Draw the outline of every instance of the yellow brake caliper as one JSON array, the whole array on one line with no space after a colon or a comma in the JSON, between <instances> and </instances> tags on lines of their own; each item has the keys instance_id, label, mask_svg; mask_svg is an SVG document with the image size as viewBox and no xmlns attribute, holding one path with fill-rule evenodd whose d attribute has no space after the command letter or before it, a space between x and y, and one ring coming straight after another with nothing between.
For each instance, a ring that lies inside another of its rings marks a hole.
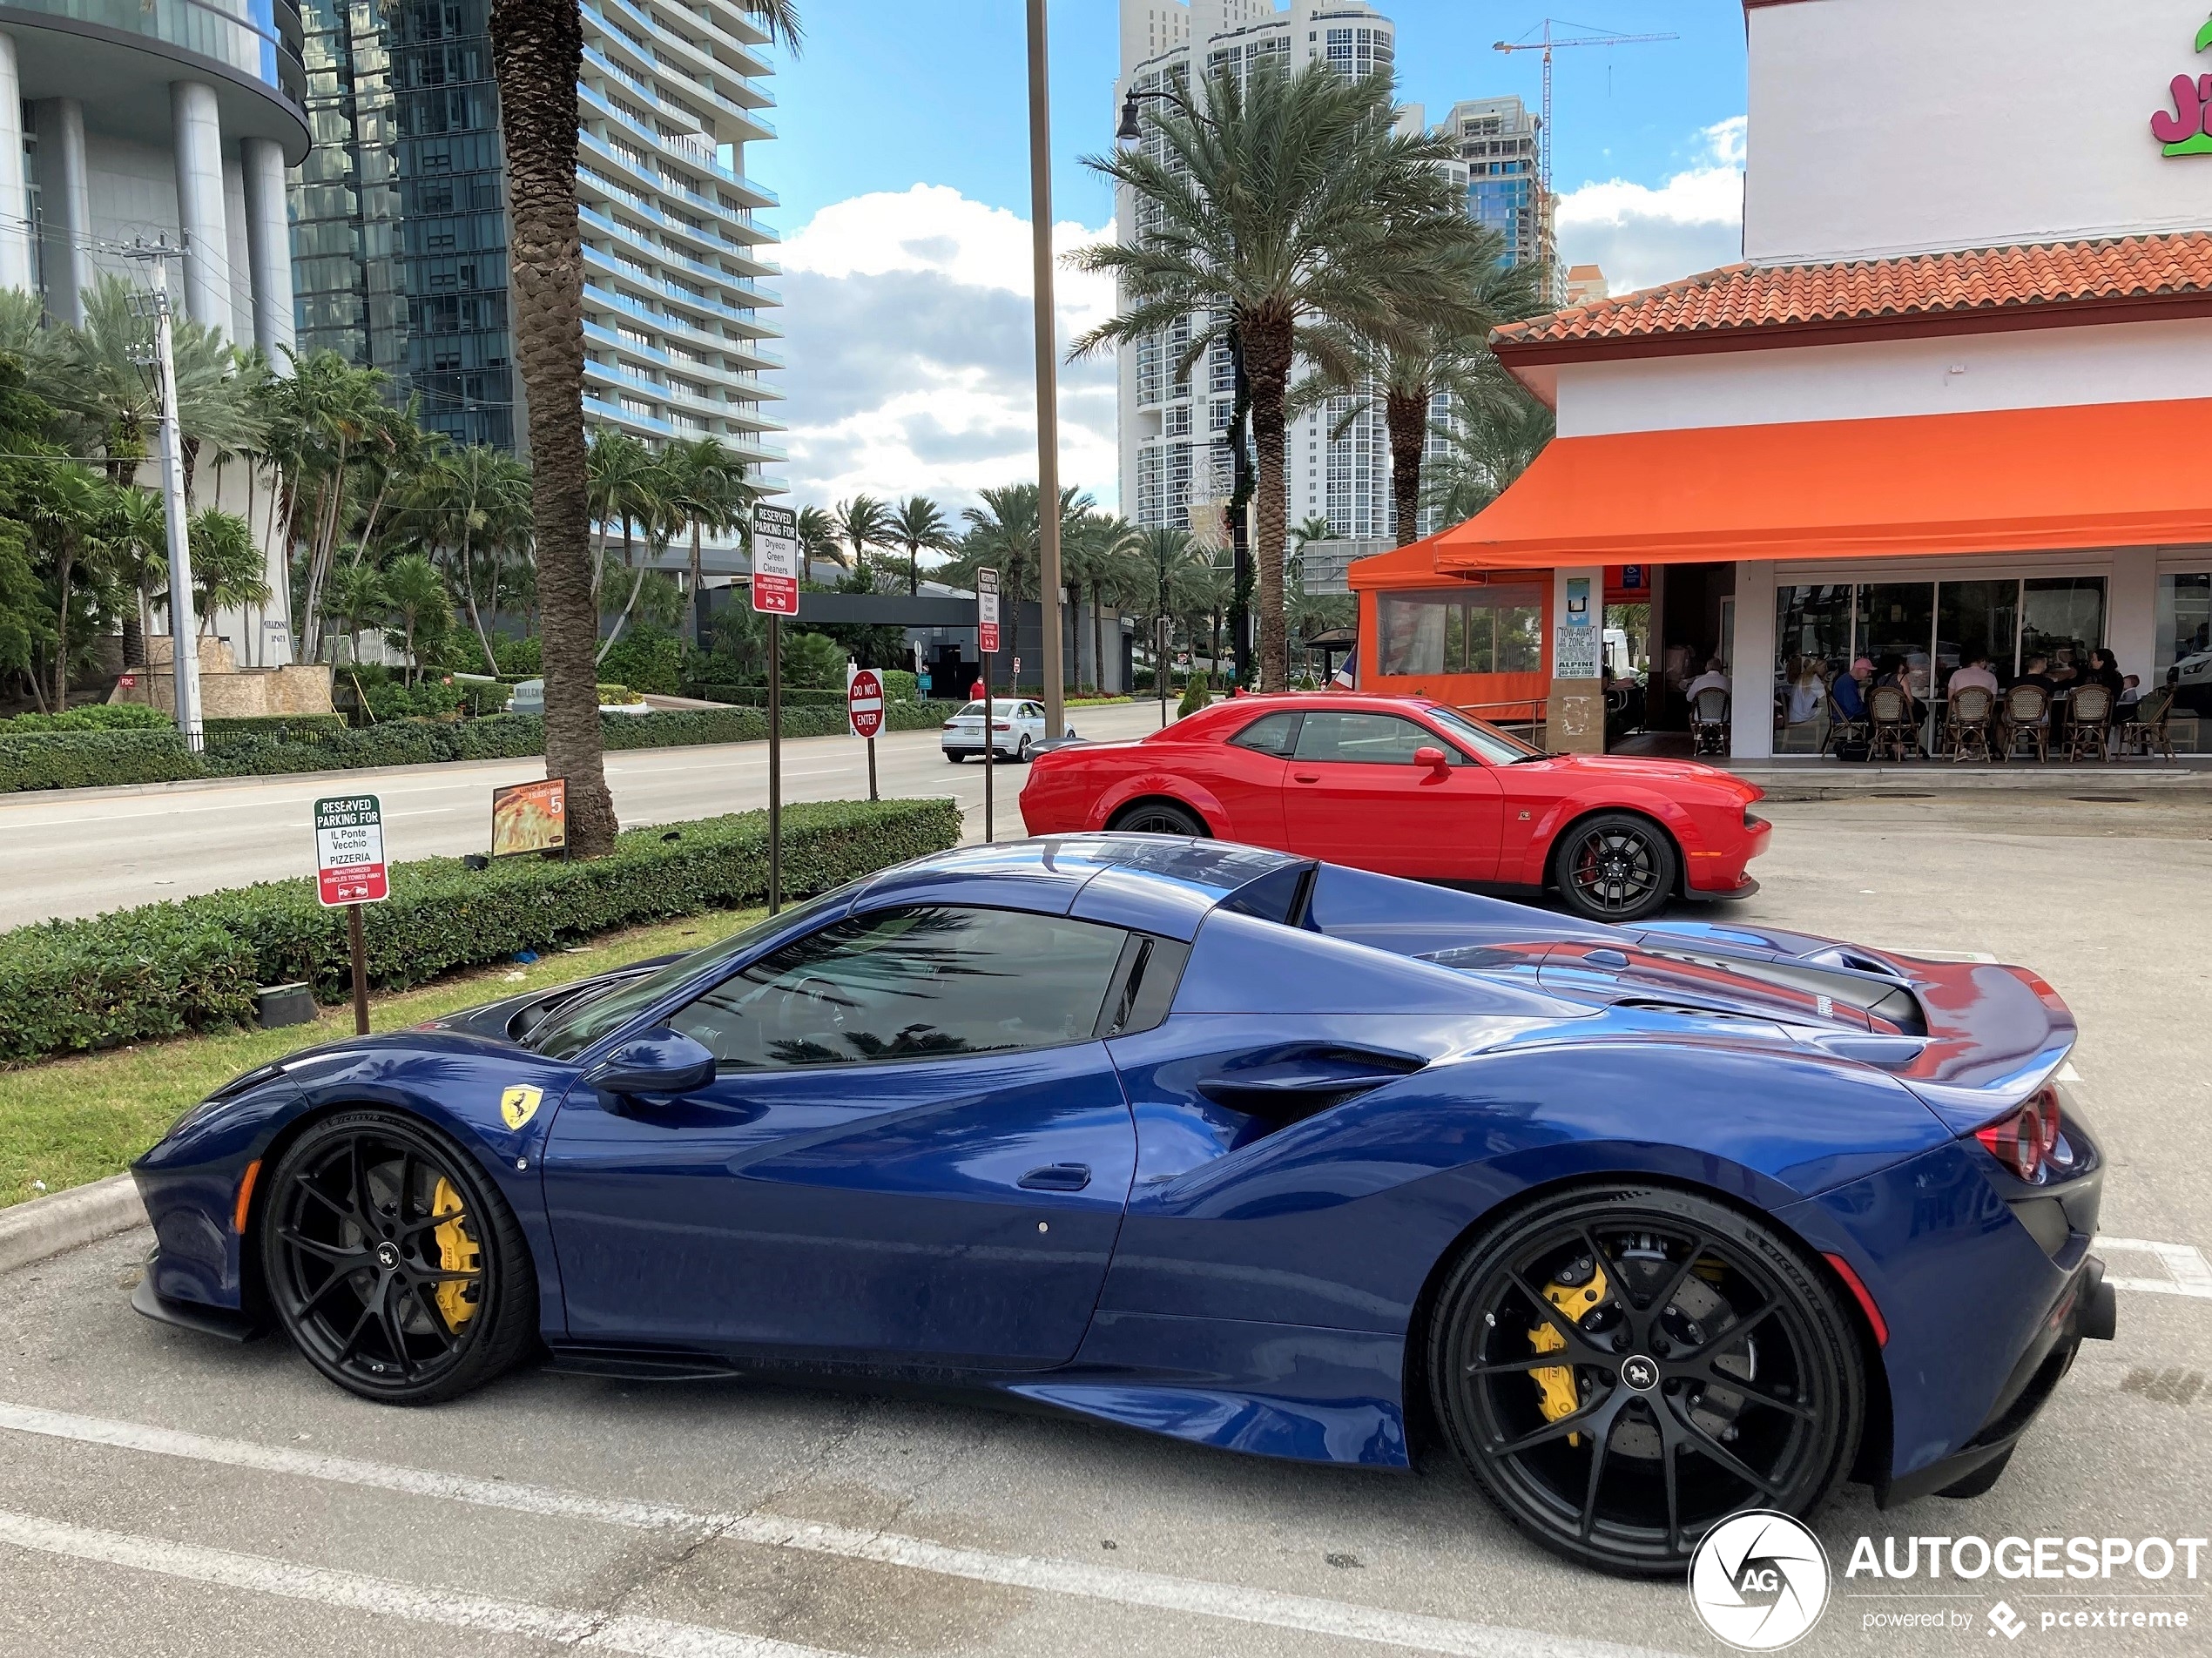
<instances>
[{"instance_id":1,"label":"yellow brake caliper","mask_svg":"<svg viewBox=\"0 0 2212 1658\"><path fill-rule=\"evenodd\" d=\"M469 1234L461 1196L451 1183L441 1175L434 1191L431 1207L433 1217L451 1214L454 1217L435 1227L433 1233L439 1250L442 1270L481 1272L482 1258L478 1245ZM437 1284L433 1297L448 1329L457 1332L475 1315L482 1279L473 1282L449 1280Z\"/></svg>"},{"instance_id":2,"label":"yellow brake caliper","mask_svg":"<svg viewBox=\"0 0 2212 1658\"><path fill-rule=\"evenodd\" d=\"M1529 1372L1540 1392L1539 1407L1547 1421L1556 1421L1573 1414L1581 1406L1572 1367L1561 1365L1541 1368ZM1608 1284L1602 1267L1594 1264L1591 1279L1586 1284L1570 1287L1554 1281L1544 1287L1544 1296L1568 1323L1575 1324L1608 1297ZM1559 1351L1566 1345L1565 1338L1548 1321L1528 1332L1532 1349L1540 1353ZM1569 1445L1579 1445L1579 1432L1568 1435Z\"/></svg>"}]
</instances>

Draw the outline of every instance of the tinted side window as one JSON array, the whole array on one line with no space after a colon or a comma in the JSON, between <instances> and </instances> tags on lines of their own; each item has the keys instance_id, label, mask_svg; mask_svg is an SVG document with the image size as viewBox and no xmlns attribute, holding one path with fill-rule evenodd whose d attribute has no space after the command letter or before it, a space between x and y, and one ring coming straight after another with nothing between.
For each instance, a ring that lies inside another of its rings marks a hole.
<instances>
[{"instance_id":1,"label":"tinted side window","mask_svg":"<svg viewBox=\"0 0 2212 1658\"><path fill-rule=\"evenodd\" d=\"M1306 711L1293 756L1300 761L1412 765L1416 751L1423 747L1440 748L1456 764L1465 758L1437 736L1409 720L1385 714L1344 711Z\"/></svg>"},{"instance_id":2,"label":"tinted side window","mask_svg":"<svg viewBox=\"0 0 2212 1658\"><path fill-rule=\"evenodd\" d=\"M1233 745L1280 758L1288 758L1297 738L1299 720L1305 716L1298 712L1278 712L1266 715L1247 725L1230 739Z\"/></svg>"},{"instance_id":3,"label":"tinted side window","mask_svg":"<svg viewBox=\"0 0 2212 1658\"><path fill-rule=\"evenodd\" d=\"M1091 1038L1126 937L1120 928L1020 912L932 906L873 913L833 925L735 974L669 1020L670 1026L697 1039L725 1064L744 1068L803 1066L937 1057L1042 1048Z\"/></svg>"}]
</instances>

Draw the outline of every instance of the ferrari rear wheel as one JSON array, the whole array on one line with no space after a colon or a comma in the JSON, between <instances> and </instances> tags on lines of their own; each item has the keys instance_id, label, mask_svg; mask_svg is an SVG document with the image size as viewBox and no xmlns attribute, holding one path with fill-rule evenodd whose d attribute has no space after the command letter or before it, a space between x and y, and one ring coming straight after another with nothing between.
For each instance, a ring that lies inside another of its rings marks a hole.
<instances>
[{"instance_id":1,"label":"ferrari rear wheel","mask_svg":"<svg viewBox=\"0 0 2212 1658\"><path fill-rule=\"evenodd\" d=\"M393 1112L352 1110L315 1122L285 1153L269 1185L260 1233L265 1282L279 1320L300 1351L325 1377L363 1398L395 1404L429 1404L466 1392L510 1367L536 1336L536 1291L526 1244L509 1207L471 1157L428 1125Z\"/></svg>"},{"instance_id":2,"label":"ferrari rear wheel","mask_svg":"<svg viewBox=\"0 0 2212 1658\"><path fill-rule=\"evenodd\" d=\"M1513 1217L1476 1240L1450 1270L1428 1332L1428 1375L1439 1422L1486 1493L1522 1529L1560 1555L1626 1576L1678 1574L1705 1531L1731 1513L1756 1507L1804 1517L1845 1477L1857 1453L1865 1415L1865 1379L1854 1329L1833 1292L1792 1247L1765 1226L1701 1197L1658 1188L1574 1191Z\"/></svg>"},{"instance_id":3,"label":"ferrari rear wheel","mask_svg":"<svg viewBox=\"0 0 2212 1658\"><path fill-rule=\"evenodd\" d=\"M1204 825L1194 813L1170 800L1143 801L1123 811L1108 826L1117 832L1148 833L1203 839L1209 833Z\"/></svg>"},{"instance_id":4,"label":"ferrari rear wheel","mask_svg":"<svg viewBox=\"0 0 2212 1658\"><path fill-rule=\"evenodd\" d=\"M1568 907L1586 918L1602 922L1624 924L1645 919L1661 908L1675 888L1677 872L1676 851L1666 832L1649 819L1629 812L1608 812L1577 824L1561 839L1554 857L1554 882Z\"/></svg>"}]
</instances>

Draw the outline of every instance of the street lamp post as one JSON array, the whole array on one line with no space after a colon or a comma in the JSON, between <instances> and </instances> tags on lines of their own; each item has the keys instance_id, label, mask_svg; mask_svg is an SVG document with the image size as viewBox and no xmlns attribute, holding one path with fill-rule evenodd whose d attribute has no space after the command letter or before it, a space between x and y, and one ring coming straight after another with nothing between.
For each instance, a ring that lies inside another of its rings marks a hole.
<instances>
[{"instance_id":1,"label":"street lamp post","mask_svg":"<svg viewBox=\"0 0 2212 1658\"><path fill-rule=\"evenodd\" d=\"M1062 666L1061 516L1057 461L1056 341L1053 274L1050 133L1046 0L1028 0L1027 8L1038 462L1039 582L1042 638L1041 664L1047 738L1058 738L1066 729Z\"/></svg>"}]
</instances>

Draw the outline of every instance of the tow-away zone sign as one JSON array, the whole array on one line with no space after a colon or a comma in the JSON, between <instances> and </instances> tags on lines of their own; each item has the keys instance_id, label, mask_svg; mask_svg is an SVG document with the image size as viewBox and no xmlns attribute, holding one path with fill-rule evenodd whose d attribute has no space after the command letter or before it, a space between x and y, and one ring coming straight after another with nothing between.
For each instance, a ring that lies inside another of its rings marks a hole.
<instances>
[{"instance_id":1,"label":"tow-away zone sign","mask_svg":"<svg viewBox=\"0 0 2212 1658\"><path fill-rule=\"evenodd\" d=\"M383 900L389 892L379 799L374 794L318 799L314 808L319 900L325 907Z\"/></svg>"}]
</instances>

